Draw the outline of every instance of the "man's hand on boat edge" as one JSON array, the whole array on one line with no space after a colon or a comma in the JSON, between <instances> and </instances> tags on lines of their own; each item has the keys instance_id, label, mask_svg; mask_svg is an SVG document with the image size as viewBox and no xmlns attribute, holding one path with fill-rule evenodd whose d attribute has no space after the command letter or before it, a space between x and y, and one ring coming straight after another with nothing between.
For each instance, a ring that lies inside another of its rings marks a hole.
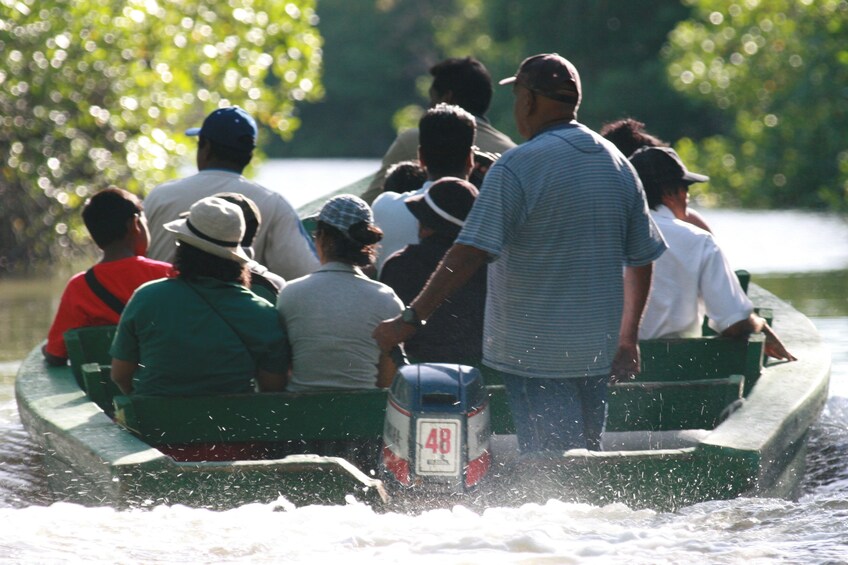
<instances>
[{"instance_id":1,"label":"man's hand on boat edge","mask_svg":"<svg viewBox=\"0 0 848 565\"><path fill-rule=\"evenodd\" d=\"M638 342L629 342L621 341L617 349L613 360L609 378L609 382L612 384L623 382L629 382L634 380L640 371L640 352Z\"/></svg>"}]
</instances>

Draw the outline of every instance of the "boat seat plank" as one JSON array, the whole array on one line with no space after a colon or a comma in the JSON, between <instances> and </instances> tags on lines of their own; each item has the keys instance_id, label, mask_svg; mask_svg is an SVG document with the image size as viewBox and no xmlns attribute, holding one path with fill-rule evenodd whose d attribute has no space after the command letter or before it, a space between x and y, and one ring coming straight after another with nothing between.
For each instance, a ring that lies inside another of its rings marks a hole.
<instances>
[{"instance_id":1,"label":"boat seat plank","mask_svg":"<svg viewBox=\"0 0 848 565\"><path fill-rule=\"evenodd\" d=\"M199 397L117 396L113 399L116 421L151 445L170 444L249 442L284 442L298 440L349 440L378 438L382 436L387 393L383 388L374 390L303 393L257 393Z\"/></svg>"},{"instance_id":2,"label":"boat seat plank","mask_svg":"<svg viewBox=\"0 0 848 565\"><path fill-rule=\"evenodd\" d=\"M692 429L712 429L718 424L724 410L742 397L745 377L741 375L732 375L727 378L677 382L623 383L610 386L608 400L608 412L606 429L611 432L648 431L666 431ZM489 385L492 433L498 435L515 434L515 427L510 414L506 391L504 385Z\"/></svg>"},{"instance_id":3,"label":"boat seat plank","mask_svg":"<svg viewBox=\"0 0 848 565\"><path fill-rule=\"evenodd\" d=\"M745 339L714 337L644 340L640 341L641 363L641 371L636 380L642 382L686 381L719 378L725 378L731 375L742 375L746 378L745 395L749 392L762 372L765 341L763 334L754 334Z\"/></svg>"},{"instance_id":4,"label":"boat seat plank","mask_svg":"<svg viewBox=\"0 0 848 565\"><path fill-rule=\"evenodd\" d=\"M115 325L76 328L66 331L63 336L65 341L72 372L80 387L84 390L82 366L87 363L97 363L103 365L111 364L110 348L117 329Z\"/></svg>"},{"instance_id":5,"label":"boat seat plank","mask_svg":"<svg viewBox=\"0 0 848 565\"><path fill-rule=\"evenodd\" d=\"M745 379L744 375L732 375L727 378L677 382L636 382L611 384L608 400L607 430L612 432L642 430L660 431L692 429L713 429L719 423L726 408L742 398Z\"/></svg>"}]
</instances>

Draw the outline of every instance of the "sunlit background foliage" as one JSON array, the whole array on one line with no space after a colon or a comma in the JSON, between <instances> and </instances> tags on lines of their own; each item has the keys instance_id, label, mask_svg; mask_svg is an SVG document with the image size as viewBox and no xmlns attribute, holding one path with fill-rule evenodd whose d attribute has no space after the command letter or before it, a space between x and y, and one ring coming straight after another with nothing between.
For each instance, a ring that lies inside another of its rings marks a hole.
<instances>
[{"instance_id":1,"label":"sunlit background foliage","mask_svg":"<svg viewBox=\"0 0 848 565\"><path fill-rule=\"evenodd\" d=\"M585 94L578 119L593 128L627 115L645 122L648 130L674 145L692 168L711 175L710 183L693 186L693 194L704 204L753 207L796 207L848 211L848 0L291 0L202 0L188 3L175 0L0 0L0 272L66 256L86 237L78 221L78 206L94 191L112 184L143 194L158 182L178 176L177 166L191 163L195 145L181 134L217 105L238 104L248 108L264 125L260 142L267 155L278 157L380 157L400 128L412 126L427 106L428 67L445 57L472 55L483 61L496 79L513 74L523 57L542 52L560 52L580 68ZM519 141L512 118L510 89L497 87L488 119Z\"/></svg>"},{"instance_id":2,"label":"sunlit background foliage","mask_svg":"<svg viewBox=\"0 0 848 565\"><path fill-rule=\"evenodd\" d=\"M295 102L320 97L321 39L312 0L243 0L183 2L179 0L0 0L0 245L0 273L67 256L86 238L76 210L90 194L112 184L142 195L158 183L177 176L177 168L193 154L194 144L181 133L188 127L198 125L209 111L221 105L239 104L264 124L266 134L290 138L298 124L291 111Z\"/></svg>"},{"instance_id":3,"label":"sunlit background foliage","mask_svg":"<svg viewBox=\"0 0 848 565\"><path fill-rule=\"evenodd\" d=\"M695 10L692 18L677 25L666 50L668 78L675 88L689 96L703 98L732 118L731 127L717 135L681 139L676 143L684 160L711 175L711 199L721 198L723 204L753 207L784 207L826 208L848 212L848 23L848 3L843 0L686 0Z\"/></svg>"}]
</instances>

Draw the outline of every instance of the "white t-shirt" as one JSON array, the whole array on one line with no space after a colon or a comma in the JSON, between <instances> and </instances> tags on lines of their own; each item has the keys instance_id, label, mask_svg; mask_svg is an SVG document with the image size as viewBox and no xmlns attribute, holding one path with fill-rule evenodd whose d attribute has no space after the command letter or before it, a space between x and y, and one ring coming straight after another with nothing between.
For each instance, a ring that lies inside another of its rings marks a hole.
<instances>
[{"instance_id":1,"label":"white t-shirt","mask_svg":"<svg viewBox=\"0 0 848 565\"><path fill-rule=\"evenodd\" d=\"M645 310L639 333L639 339L701 336L704 313L709 317L711 327L719 333L735 323L748 317L753 310L753 305L743 290L720 247L709 232L677 219L666 206L660 205L657 210L652 210L651 214L662 233L668 246L667 251L654 263L652 288Z\"/></svg>"},{"instance_id":2,"label":"white t-shirt","mask_svg":"<svg viewBox=\"0 0 848 565\"><path fill-rule=\"evenodd\" d=\"M426 181L419 190L402 193L392 192L384 192L375 199L372 206L374 217L374 222L383 232L383 238L379 244L376 265L378 273L381 271L383 263L394 253L402 249L407 245L419 242L418 231L419 222L406 206L405 200L410 197L424 193L434 181Z\"/></svg>"}]
</instances>

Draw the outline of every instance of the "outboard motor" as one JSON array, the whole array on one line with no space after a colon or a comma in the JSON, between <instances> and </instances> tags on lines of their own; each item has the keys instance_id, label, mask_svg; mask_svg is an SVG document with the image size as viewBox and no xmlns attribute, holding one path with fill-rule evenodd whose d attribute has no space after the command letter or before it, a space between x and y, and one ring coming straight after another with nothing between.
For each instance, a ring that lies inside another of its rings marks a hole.
<instances>
[{"instance_id":1,"label":"outboard motor","mask_svg":"<svg viewBox=\"0 0 848 565\"><path fill-rule=\"evenodd\" d=\"M383 471L395 482L407 487L423 487L429 491L462 493L477 485L486 475L491 464L490 443L491 431L488 395L480 373L476 368L454 364L426 363L401 367L390 388L383 435Z\"/></svg>"}]
</instances>

